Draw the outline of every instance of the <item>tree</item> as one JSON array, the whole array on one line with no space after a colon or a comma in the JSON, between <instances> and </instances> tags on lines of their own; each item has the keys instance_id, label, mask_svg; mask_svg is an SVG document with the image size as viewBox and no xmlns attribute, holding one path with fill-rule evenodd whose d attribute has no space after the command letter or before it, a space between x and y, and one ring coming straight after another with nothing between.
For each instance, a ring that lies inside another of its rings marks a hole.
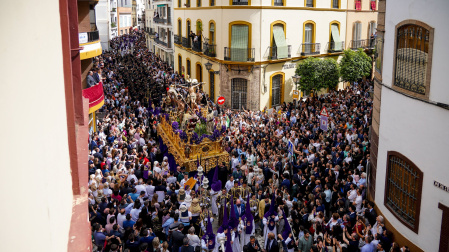
<instances>
[{"instance_id":1,"label":"tree","mask_svg":"<svg viewBox=\"0 0 449 252\"><path fill-rule=\"evenodd\" d=\"M330 58L325 59L321 59L310 57L303 61L299 64L296 70L297 75L302 76L297 87L299 89L306 92L314 91L318 91L323 88L335 88L338 84L340 75L340 71L338 63L334 59Z\"/></svg>"},{"instance_id":2,"label":"tree","mask_svg":"<svg viewBox=\"0 0 449 252\"><path fill-rule=\"evenodd\" d=\"M362 49L358 49L358 51L354 51L349 49L344 51L344 55L340 63L341 73L343 81L346 81L352 83L358 80L368 76L371 74L372 66L372 60Z\"/></svg>"}]
</instances>

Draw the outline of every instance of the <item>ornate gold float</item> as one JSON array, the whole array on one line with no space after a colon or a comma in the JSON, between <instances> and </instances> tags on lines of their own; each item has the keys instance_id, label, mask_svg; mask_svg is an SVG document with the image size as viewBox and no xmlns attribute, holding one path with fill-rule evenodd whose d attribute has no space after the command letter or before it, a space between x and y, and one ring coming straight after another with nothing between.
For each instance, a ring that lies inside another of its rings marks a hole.
<instances>
[{"instance_id":1,"label":"ornate gold float","mask_svg":"<svg viewBox=\"0 0 449 252\"><path fill-rule=\"evenodd\" d=\"M225 162L229 162L229 153L222 147L223 135L215 141L211 141L209 138L205 138L198 144L191 144L190 141L191 136L189 133L187 141L183 141L178 134L173 130L172 123L177 117L173 114L171 112L168 121L165 116L161 116L161 120L157 127L157 131L163 142L168 147L169 153L173 155L177 164L185 167L188 172L197 170L197 160L200 160L200 163L206 172L215 167L217 163ZM205 111L201 111L203 115Z\"/></svg>"}]
</instances>

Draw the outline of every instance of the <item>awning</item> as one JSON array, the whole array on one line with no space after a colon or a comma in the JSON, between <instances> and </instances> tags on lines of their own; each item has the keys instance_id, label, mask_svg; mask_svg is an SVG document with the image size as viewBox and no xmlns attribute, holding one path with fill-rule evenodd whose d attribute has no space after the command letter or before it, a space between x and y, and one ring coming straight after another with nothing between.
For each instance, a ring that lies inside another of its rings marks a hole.
<instances>
[{"instance_id":1,"label":"awning","mask_svg":"<svg viewBox=\"0 0 449 252\"><path fill-rule=\"evenodd\" d=\"M232 26L231 37L231 49L230 47L231 52L230 53L232 62L233 61L247 61L248 57L248 32L249 30L247 25L234 25Z\"/></svg>"},{"instance_id":2,"label":"awning","mask_svg":"<svg viewBox=\"0 0 449 252\"><path fill-rule=\"evenodd\" d=\"M334 46L334 50L336 51L340 51L342 50L341 46L342 48L341 38L340 40L338 25L334 24L331 25L332 38L335 44Z\"/></svg>"},{"instance_id":3,"label":"awning","mask_svg":"<svg viewBox=\"0 0 449 252\"><path fill-rule=\"evenodd\" d=\"M277 57L278 59L287 58L288 56L288 47L285 39L285 35L284 30L282 26L274 26L273 29L273 36L276 44L277 50Z\"/></svg>"},{"instance_id":4,"label":"awning","mask_svg":"<svg viewBox=\"0 0 449 252\"><path fill-rule=\"evenodd\" d=\"M89 114L94 112L99 109L104 105L104 97L102 81L96 85L86 89L82 90L82 93L83 97L88 99L89 101Z\"/></svg>"}]
</instances>

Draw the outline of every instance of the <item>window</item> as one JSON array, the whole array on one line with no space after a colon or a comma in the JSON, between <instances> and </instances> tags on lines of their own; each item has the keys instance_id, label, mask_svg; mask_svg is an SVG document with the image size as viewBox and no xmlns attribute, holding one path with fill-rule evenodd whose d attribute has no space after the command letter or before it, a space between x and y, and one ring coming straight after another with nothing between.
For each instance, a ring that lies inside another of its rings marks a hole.
<instances>
[{"instance_id":1,"label":"window","mask_svg":"<svg viewBox=\"0 0 449 252\"><path fill-rule=\"evenodd\" d=\"M376 44L376 49L374 57L375 59L375 70L380 73L382 72L383 54L383 38L381 34L378 34Z\"/></svg>"},{"instance_id":2,"label":"window","mask_svg":"<svg viewBox=\"0 0 449 252\"><path fill-rule=\"evenodd\" d=\"M285 6L285 1L287 0L272 0L272 5L275 6Z\"/></svg>"},{"instance_id":3,"label":"window","mask_svg":"<svg viewBox=\"0 0 449 252\"><path fill-rule=\"evenodd\" d=\"M230 5L250 5L250 0L230 0Z\"/></svg>"},{"instance_id":4,"label":"window","mask_svg":"<svg viewBox=\"0 0 449 252\"><path fill-rule=\"evenodd\" d=\"M186 75L187 73L186 79L188 75L188 78L191 78L191 64L190 59L187 59L186 62L187 67L187 71Z\"/></svg>"},{"instance_id":5,"label":"window","mask_svg":"<svg viewBox=\"0 0 449 252\"><path fill-rule=\"evenodd\" d=\"M305 5L304 3L305 7L315 7L316 5L315 4L315 0L305 0Z\"/></svg>"},{"instance_id":6,"label":"window","mask_svg":"<svg viewBox=\"0 0 449 252\"><path fill-rule=\"evenodd\" d=\"M247 81L246 79L238 78L233 78L231 82L232 102L232 109L239 109L246 108L247 88Z\"/></svg>"},{"instance_id":7,"label":"window","mask_svg":"<svg viewBox=\"0 0 449 252\"><path fill-rule=\"evenodd\" d=\"M181 8L182 6L182 0L178 0L178 8Z\"/></svg>"},{"instance_id":8,"label":"window","mask_svg":"<svg viewBox=\"0 0 449 252\"><path fill-rule=\"evenodd\" d=\"M376 9L376 0L371 0L370 3L370 10L375 11Z\"/></svg>"},{"instance_id":9,"label":"window","mask_svg":"<svg viewBox=\"0 0 449 252\"><path fill-rule=\"evenodd\" d=\"M231 36L230 57L232 61L247 61L249 40L249 26L247 25L237 24L231 26Z\"/></svg>"},{"instance_id":10,"label":"window","mask_svg":"<svg viewBox=\"0 0 449 252\"><path fill-rule=\"evenodd\" d=\"M186 4L185 5L186 7L190 7L190 0L186 0Z\"/></svg>"},{"instance_id":11,"label":"window","mask_svg":"<svg viewBox=\"0 0 449 252\"><path fill-rule=\"evenodd\" d=\"M209 73L210 90L210 92L209 96L212 101L215 101L215 95L214 91L215 87L215 76L214 71L211 70Z\"/></svg>"},{"instance_id":12,"label":"window","mask_svg":"<svg viewBox=\"0 0 449 252\"><path fill-rule=\"evenodd\" d=\"M361 10L361 0L355 0L355 10Z\"/></svg>"},{"instance_id":13,"label":"window","mask_svg":"<svg viewBox=\"0 0 449 252\"><path fill-rule=\"evenodd\" d=\"M288 46L286 42L285 26L285 22L278 21L278 23L274 24L272 24L272 30L270 54L271 59L281 59L289 57Z\"/></svg>"},{"instance_id":14,"label":"window","mask_svg":"<svg viewBox=\"0 0 449 252\"><path fill-rule=\"evenodd\" d=\"M361 37L362 26L361 22L355 22L353 26L353 43L352 47L355 48L361 48L362 44Z\"/></svg>"},{"instance_id":15,"label":"window","mask_svg":"<svg viewBox=\"0 0 449 252\"><path fill-rule=\"evenodd\" d=\"M210 6L215 6L215 0L210 0Z\"/></svg>"},{"instance_id":16,"label":"window","mask_svg":"<svg viewBox=\"0 0 449 252\"><path fill-rule=\"evenodd\" d=\"M197 0L197 7L201 7L201 0Z\"/></svg>"},{"instance_id":17,"label":"window","mask_svg":"<svg viewBox=\"0 0 449 252\"><path fill-rule=\"evenodd\" d=\"M339 9L340 7L340 0L332 0L332 8Z\"/></svg>"},{"instance_id":18,"label":"window","mask_svg":"<svg viewBox=\"0 0 449 252\"><path fill-rule=\"evenodd\" d=\"M181 37L182 37L182 20L180 19L178 19L178 36Z\"/></svg>"},{"instance_id":19,"label":"window","mask_svg":"<svg viewBox=\"0 0 449 252\"><path fill-rule=\"evenodd\" d=\"M271 77L271 81L270 100L270 107L273 107L280 106L283 101L283 81L284 77L283 74L275 74L275 75Z\"/></svg>"},{"instance_id":20,"label":"window","mask_svg":"<svg viewBox=\"0 0 449 252\"><path fill-rule=\"evenodd\" d=\"M196 80L197 78L198 82L202 82L203 80L202 71L202 67L200 63L197 63L196 66Z\"/></svg>"},{"instance_id":21,"label":"window","mask_svg":"<svg viewBox=\"0 0 449 252\"><path fill-rule=\"evenodd\" d=\"M342 51L344 46L343 47L343 43L340 38L340 24L336 21L335 21L330 24L330 48L334 51Z\"/></svg>"},{"instance_id":22,"label":"window","mask_svg":"<svg viewBox=\"0 0 449 252\"><path fill-rule=\"evenodd\" d=\"M412 94L415 94L427 96L428 94L430 82L430 76L426 76L430 73L429 55L430 47L430 29L417 24L405 24L398 27L396 33L395 67L395 72L393 84L395 86L405 90Z\"/></svg>"},{"instance_id":23,"label":"window","mask_svg":"<svg viewBox=\"0 0 449 252\"><path fill-rule=\"evenodd\" d=\"M416 233L418 233L420 212L423 175L421 170L410 160L398 152L390 151L387 155L387 164L386 183L384 204L402 223Z\"/></svg>"},{"instance_id":24,"label":"window","mask_svg":"<svg viewBox=\"0 0 449 252\"><path fill-rule=\"evenodd\" d=\"M369 24L368 36L369 38L374 35L376 34L376 26L377 28L376 22L372 21Z\"/></svg>"},{"instance_id":25,"label":"window","mask_svg":"<svg viewBox=\"0 0 449 252\"><path fill-rule=\"evenodd\" d=\"M182 56L180 55L178 55L178 74L181 75L183 74L182 67Z\"/></svg>"},{"instance_id":26,"label":"window","mask_svg":"<svg viewBox=\"0 0 449 252\"><path fill-rule=\"evenodd\" d=\"M211 22L209 24L210 28L209 29L209 44L214 45L215 43L215 23Z\"/></svg>"}]
</instances>

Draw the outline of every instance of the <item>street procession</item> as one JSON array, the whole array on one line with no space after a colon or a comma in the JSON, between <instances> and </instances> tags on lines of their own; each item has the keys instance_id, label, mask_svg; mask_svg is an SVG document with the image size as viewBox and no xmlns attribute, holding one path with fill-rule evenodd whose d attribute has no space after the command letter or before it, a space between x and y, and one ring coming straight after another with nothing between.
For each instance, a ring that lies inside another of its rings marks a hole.
<instances>
[{"instance_id":1,"label":"street procession","mask_svg":"<svg viewBox=\"0 0 449 252\"><path fill-rule=\"evenodd\" d=\"M98 130L89 137L89 216L92 227L94 243L98 251L113 251L118 248L128 251L168 251L173 252L198 251L229 252L252 251L274 252L281 251L356 251L365 246L387 250L392 246L391 233L384 228L383 217L373 212L374 204L366 199L367 181L366 169L369 164L369 150L368 128L371 118L372 101L369 95L370 83L365 80L344 90L332 91L327 95L306 98L295 103L285 103L276 111L232 110L212 100L202 90L203 83L180 74L145 47L142 32L136 30L127 35L120 36L111 41L112 49L95 58L94 69L104 87L105 104L101 110L103 117L97 120ZM329 116L329 131L324 131L320 125L319 115L323 106L327 108Z\"/></svg>"}]
</instances>

